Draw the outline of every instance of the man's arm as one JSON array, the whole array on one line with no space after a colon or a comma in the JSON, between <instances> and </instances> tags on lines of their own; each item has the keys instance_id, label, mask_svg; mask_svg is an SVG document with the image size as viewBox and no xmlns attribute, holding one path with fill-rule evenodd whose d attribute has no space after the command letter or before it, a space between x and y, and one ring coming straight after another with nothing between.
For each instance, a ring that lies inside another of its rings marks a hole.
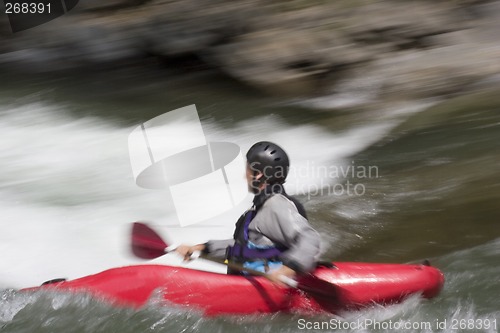
<instances>
[{"instance_id":1,"label":"man's arm","mask_svg":"<svg viewBox=\"0 0 500 333\"><path fill-rule=\"evenodd\" d=\"M203 244L199 244L191 246L192 245L181 245L177 247L175 251L179 254L185 258L185 260L189 260L191 255L196 251L200 251L211 254L211 256L219 258L225 258L226 252L227 247L234 244L234 239L228 239L226 240L212 240L207 242Z\"/></svg>"},{"instance_id":2,"label":"man's arm","mask_svg":"<svg viewBox=\"0 0 500 333\"><path fill-rule=\"evenodd\" d=\"M281 195L275 195L267 201L261 209L260 216L256 229L274 242L280 243L288 248L280 257L286 266L298 272L308 272L314 270L320 251L320 236L303 216L298 213L294 203Z\"/></svg>"},{"instance_id":3,"label":"man's arm","mask_svg":"<svg viewBox=\"0 0 500 333\"><path fill-rule=\"evenodd\" d=\"M211 240L204 244L205 246L205 252L210 254L211 256L219 258L225 258L227 249L227 247L235 245L234 244L234 239L228 239L224 240Z\"/></svg>"}]
</instances>

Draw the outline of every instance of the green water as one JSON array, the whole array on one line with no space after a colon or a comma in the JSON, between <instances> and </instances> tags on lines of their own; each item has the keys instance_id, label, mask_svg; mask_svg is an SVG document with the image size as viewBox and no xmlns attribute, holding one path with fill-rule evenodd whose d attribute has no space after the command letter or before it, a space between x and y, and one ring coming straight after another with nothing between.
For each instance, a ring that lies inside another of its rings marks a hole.
<instances>
[{"instance_id":1,"label":"green water","mask_svg":"<svg viewBox=\"0 0 500 333\"><path fill-rule=\"evenodd\" d=\"M498 204L500 199L500 114L498 91L494 90L456 99L431 108L410 118L378 144L355 156L357 162L379 166L380 177L367 185L370 189L369 196L378 203L380 213L366 223L380 223L385 227L370 233L369 240L347 255L353 259L368 258L372 260L413 260L418 258L435 256L481 244L500 237Z\"/></svg>"}]
</instances>

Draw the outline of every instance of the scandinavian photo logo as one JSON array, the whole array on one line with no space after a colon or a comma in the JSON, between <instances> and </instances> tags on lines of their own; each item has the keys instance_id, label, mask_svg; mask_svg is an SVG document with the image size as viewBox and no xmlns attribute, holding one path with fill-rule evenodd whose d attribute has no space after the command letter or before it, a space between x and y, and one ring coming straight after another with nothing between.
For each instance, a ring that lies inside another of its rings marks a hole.
<instances>
[{"instance_id":1,"label":"scandinavian photo logo","mask_svg":"<svg viewBox=\"0 0 500 333\"><path fill-rule=\"evenodd\" d=\"M319 179L319 182L302 184L293 188L293 192L305 196L309 199L314 196L363 196L366 192L365 182L371 179L376 179L380 178L378 165L359 165L354 161L347 162L341 165L319 165L312 161L308 161L300 166L294 166L290 168L289 177L301 179Z\"/></svg>"}]
</instances>

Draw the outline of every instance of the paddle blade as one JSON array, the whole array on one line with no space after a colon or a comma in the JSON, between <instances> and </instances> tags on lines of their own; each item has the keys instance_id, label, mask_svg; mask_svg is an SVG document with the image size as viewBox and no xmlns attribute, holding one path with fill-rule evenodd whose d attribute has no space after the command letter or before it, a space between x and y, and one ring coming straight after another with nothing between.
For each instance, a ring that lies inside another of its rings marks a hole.
<instances>
[{"instance_id":1,"label":"paddle blade","mask_svg":"<svg viewBox=\"0 0 500 333\"><path fill-rule=\"evenodd\" d=\"M331 309L336 307L339 303L341 289L337 286L327 281L321 279L312 274L308 274L303 276L298 279L298 288L306 292L318 301L318 303L326 309Z\"/></svg>"},{"instance_id":2,"label":"paddle blade","mask_svg":"<svg viewBox=\"0 0 500 333\"><path fill-rule=\"evenodd\" d=\"M131 239L132 239L131 245L133 254L140 258L147 259L153 259L161 256L165 254L165 250L168 245L164 241L155 231L145 224L140 222L133 223Z\"/></svg>"}]
</instances>

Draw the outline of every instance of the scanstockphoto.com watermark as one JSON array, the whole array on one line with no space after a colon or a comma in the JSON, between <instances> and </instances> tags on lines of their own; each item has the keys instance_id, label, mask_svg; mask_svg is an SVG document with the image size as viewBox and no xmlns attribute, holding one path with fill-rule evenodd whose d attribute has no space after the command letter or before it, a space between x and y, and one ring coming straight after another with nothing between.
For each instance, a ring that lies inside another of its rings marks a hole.
<instances>
[{"instance_id":1,"label":"scanstockphoto.com watermark","mask_svg":"<svg viewBox=\"0 0 500 333\"><path fill-rule=\"evenodd\" d=\"M381 330L398 332L409 331L430 331L441 330L466 331L475 332L479 330L497 330L497 319L480 318L460 319L436 319L428 321L413 321L401 320L395 321L391 320L385 321L379 321L371 319L360 319L353 321L349 321L341 320L337 318L333 318L327 321L312 321L301 318L297 322L297 328L304 331L313 330L351 330L358 331L372 330L377 331Z\"/></svg>"}]
</instances>

